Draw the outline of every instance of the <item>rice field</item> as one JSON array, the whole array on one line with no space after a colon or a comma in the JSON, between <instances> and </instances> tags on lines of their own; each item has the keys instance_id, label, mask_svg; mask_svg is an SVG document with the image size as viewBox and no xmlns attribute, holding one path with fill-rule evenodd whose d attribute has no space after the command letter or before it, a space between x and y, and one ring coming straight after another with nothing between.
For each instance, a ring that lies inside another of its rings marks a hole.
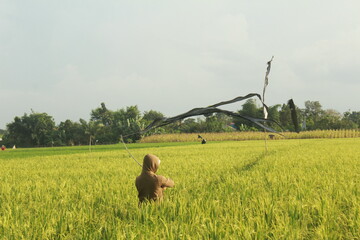
<instances>
[{"instance_id":1,"label":"rice field","mask_svg":"<svg viewBox=\"0 0 360 240\"><path fill-rule=\"evenodd\" d=\"M281 135L267 132L268 133L260 132L262 131L256 132L253 131L249 132L238 132L240 131L217 133L195 133L169 134L165 134L153 135L142 138L139 142L146 143L151 143L174 142L190 142L198 140L198 135L200 135L209 141L232 141L255 140L264 140L265 138L271 140L298 139L330 138L355 138L360 137L360 129L349 129L347 130L323 130L307 131L303 131L299 133L291 132L282 132Z\"/></svg>"},{"instance_id":2,"label":"rice field","mask_svg":"<svg viewBox=\"0 0 360 240\"><path fill-rule=\"evenodd\" d=\"M128 155L121 145L106 146L82 147L7 150L0 152L0 239L360 239L360 138L343 139L304 139L267 141L268 152L264 151L264 141L245 141L209 142L203 145L198 142L186 143L148 143L128 144L129 149L136 159L141 160L145 154L152 153L159 156L162 161L158 174L170 177L175 181L175 188L166 190L164 201L159 204L150 204L139 208L137 204L137 194L134 184L135 178L142 170Z\"/></svg>"}]
</instances>

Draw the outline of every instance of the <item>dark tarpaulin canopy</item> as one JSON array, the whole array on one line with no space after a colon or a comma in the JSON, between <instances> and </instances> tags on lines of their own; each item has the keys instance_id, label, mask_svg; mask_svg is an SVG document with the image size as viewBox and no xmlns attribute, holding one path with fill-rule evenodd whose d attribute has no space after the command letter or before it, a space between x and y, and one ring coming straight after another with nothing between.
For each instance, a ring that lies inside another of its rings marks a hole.
<instances>
[{"instance_id":1,"label":"dark tarpaulin canopy","mask_svg":"<svg viewBox=\"0 0 360 240\"><path fill-rule=\"evenodd\" d=\"M245 96L240 96L230 100L224 101L205 107L196 108L192 109L187 112L178 115L173 117L168 118L164 117L156 119L141 131L137 133L143 134L153 129L167 125L190 117L203 115L205 116L209 116L215 113L222 113L228 116L236 118L241 118L253 123L263 129L270 132L280 134L279 132L275 130L266 123L273 123L277 125L282 129L281 125L275 121L267 118L268 112L268 106L264 103L265 91L266 87L268 84L268 76L270 72L271 67L271 63L274 57L272 57L270 61L267 62L267 68L265 76L265 80L263 92L263 100L260 95L261 94L253 93L248 94ZM264 118L257 118L249 116L242 115L236 112L220 109L218 107L252 98L253 97L257 97L261 102L263 106L264 112ZM299 132L296 113L296 109L294 103L291 98L288 103L290 107L293 123L297 132Z\"/></svg>"},{"instance_id":2,"label":"dark tarpaulin canopy","mask_svg":"<svg viewBox=\"0 0 360 240\"><path fill-rule=\"evenodd\" d=\"M195 108L185 113L172 117L167 118L165 117L156 119L143 130L141 132L142 134L147 132L152 129L164 126L190 117L202 115L207 116L211 115L215 113L222 113L229 116L236 118L241 118L247 120L270 132L281 134L279 132L270 127L265 125L264 123L274 123L281 128L281 125L272 119L258 118L242 115L238 113L230 111L217 108L217 107L245 100L252 97L258 97L262 103L267 110L269 108L263 103L260 95L256 93L251 93L245 96L240 96L230 100L221 102L211 105L207 107L199 108Z\"/></svg>"},{"instance_id":3,"label":"dark tarpaulin canopy","mask_svg":"<svg viewBox=\"0 0 360 240\"><path fill-rule=\"evenodd\" d=\"M296 107L294 103L293 99L290 99L288 102L288 104L290 108L291 114L291 118L296 132L298 133L300 132L299 123L298 125L298 120L297 116Z\"/></svg>"}]
</instances>

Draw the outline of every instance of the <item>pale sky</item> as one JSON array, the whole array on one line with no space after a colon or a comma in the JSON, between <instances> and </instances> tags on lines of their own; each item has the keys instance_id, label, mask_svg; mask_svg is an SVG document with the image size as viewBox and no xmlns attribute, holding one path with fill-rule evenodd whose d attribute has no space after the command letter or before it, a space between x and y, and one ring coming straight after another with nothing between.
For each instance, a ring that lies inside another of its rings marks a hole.
<instances>
[{"instance_id":1,"label":"pale sky","mask_svg":"<svg viewBox=\"0 0 360 240\"><path fill-rule=\"evenodd\" d=\"M30 1L0 0L0 128L4 129L16 117L32 111L45 112L54 117L57 124L68 119L77 121L81 118L89 120L91 110L99 107L102 101L112 111L136 104L141 111L157 110L171 117L197 107L203 107L252 92L262 93L266 63L274 55L265 101L269 105L287 102L291 97L299 107L303 107L306 100L319 101L325 109L334 109L342 113L348 110L359 111L360 73L360 0L285 0L261 1L167 0L147 1L125 0L121 1L37 0ZM242 102L232 107L240 110Z\"/></svg>"}]
</instances>

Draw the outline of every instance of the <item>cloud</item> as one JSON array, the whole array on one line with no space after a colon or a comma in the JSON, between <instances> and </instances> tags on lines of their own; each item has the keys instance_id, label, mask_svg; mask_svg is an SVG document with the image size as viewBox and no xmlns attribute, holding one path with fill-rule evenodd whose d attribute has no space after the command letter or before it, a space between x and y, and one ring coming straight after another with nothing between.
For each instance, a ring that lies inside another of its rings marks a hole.
<instances>
[{"instance_id":1,"label":"cloud","mask_svg":"<svg viewBox=\"0 0 360 240\"><path fill-rule=\"evenodd\" d=\"M297 67L299 75L305 76L304 81L312 81L316 79L323 82L336 81L340 81L344 84L350 84L357 83L360 72L359 68L360 62L358 55L360 51L360 28L358 28L335 36L331 39L320 40L315 42L310 45L300 48L294 52L293 61L294 65Z\"/></svg>"},{"instance_id":2,"label":"cloud","mask_svg":"<svg viewBox=\"0 0 360 240\"><path fill-rule=\"evenodd\" d=\"M307 100L318 100L325 106L342 111L349 107L356 110L356 106L351 104L358 98L359 57L355 54L360 51L360 27L356 10L360 3L352 0L336 3L305 1L287 4L282 1L252 3L211 1L162 1L155 3L128 1L89 2L86 6L79 1L59 1L28 3L13 1L2 1L0 9L0 62L1 102L17 103L6 107L6 111L1 116L1 125L32 108L37 111L45 111L54 116L57 121L82 118L88 119L90 111L104 101L110 110L137 104L143 110L155 109L171 116L198 106L204 106L251 92L261 92L267 63L271 56L275 56L267 90L267 104L284 103L292 96L297 104ZM335 102L333 95L340 97ZM241 105L233 107L239 109Z\"/></svg>"}]
</instances>

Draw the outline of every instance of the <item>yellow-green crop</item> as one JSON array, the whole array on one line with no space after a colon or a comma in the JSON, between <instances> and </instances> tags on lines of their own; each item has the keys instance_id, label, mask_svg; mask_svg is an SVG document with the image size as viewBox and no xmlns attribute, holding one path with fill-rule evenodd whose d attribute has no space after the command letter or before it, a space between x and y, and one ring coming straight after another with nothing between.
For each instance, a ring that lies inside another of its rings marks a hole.
<instances>
[{"instance_id":1,"label":"yellow-green crop","mask_svg":"<svg viewBox=\"0 0 360 240\"><path fill-rule=\"evenodd\" d=\"M288 139L302 139L325 138L355 138L360 137L360 129L351 129L345 130L325 130L303 131L299 133L291 132L285 132L281 133L282 135L267 132L266 134L260 131L258 132L250 131L252 132L242 132L236 131L232 132L212 133L192 133L170 134L165 134L153 135L142 138L139 142L146 143L151 143L174 142L186 142L199 140L198 137L199 134L207 140L210 141L231 141L254 140L264 140L264 138L269 139L279 140Z\"/></svg>"},{"instance_id":2,"label":"yellow-green crop","mask_svg":"<svg viewBox=\"0 0 360 240\"><path fill-rule=\"evenodd\" d=\"M135 178L141 170L120 145L95 147L91 152L85 148L28 149L7 150L0 153L0 235L2 239L356 239L360 237L360 138L350 139L325 139L268 141L268 152L264 153L264 141L209 142L203 146L199 143L178 145L159 145L129 144L130 152L140 161L147 152L158 155L162 161L159 174L170 177L177 183L175 188L166 190L164 201L160 204L153 204L138 208L137 203L137 194L134 184Z\"/></svg>"}]
</instances>

